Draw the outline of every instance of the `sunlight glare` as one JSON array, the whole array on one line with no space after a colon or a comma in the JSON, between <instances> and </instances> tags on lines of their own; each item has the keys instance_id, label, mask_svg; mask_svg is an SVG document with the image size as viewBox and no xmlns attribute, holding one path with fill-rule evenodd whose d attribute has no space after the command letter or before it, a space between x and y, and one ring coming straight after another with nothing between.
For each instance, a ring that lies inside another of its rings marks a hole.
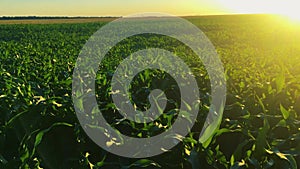
<instances>
[{"instance_id":1,"label":"sunlight glare","mask_svg":"<svg viewBox=\"0 0 300 169\"><path fill-rule=\"evenodd\" d=\"M284 0L286 1L278 0L250 0L246 1L246 0L242 1L236 0L217 0L220 5L226 9L230 11L232 11L236 13L240 13L244 14L253 13L277 14L282 15L288 17L290 21L300 22L300 13L299 6L297 0Z\"/></svg>"}]
</instances>

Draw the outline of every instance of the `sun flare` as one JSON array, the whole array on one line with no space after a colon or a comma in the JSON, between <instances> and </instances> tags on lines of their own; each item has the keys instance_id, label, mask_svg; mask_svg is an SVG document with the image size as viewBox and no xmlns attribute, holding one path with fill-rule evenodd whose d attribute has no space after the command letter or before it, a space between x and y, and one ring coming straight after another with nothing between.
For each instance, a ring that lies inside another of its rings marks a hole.
<instances>
[{"instance_id":1,"label":"sun flare","mask_svg":"<svg viewBox=\"0 0 300 169\"><path fill-rule=\"evenodd\" d=\"M293 22L299 22L300 24L300 11L287 11L283 12L280 14L284 16L288 18L287 19Z\"/></svg>"},{"instance_id":2,"label":"sun flare","mask_svg":"<svg viewBox=\"0 0 300 169\"><path fill-rule=\"evenodd\" d=\"M281 0L255 0L247 1L227 0L217 0L221 6L229 11L232 11L236 13L258 13L273 14L280 15L285 17L289 20L300 23L300 15L299 4L298 0L287 0L283 1Z\"/></svg>"}]
</instances>

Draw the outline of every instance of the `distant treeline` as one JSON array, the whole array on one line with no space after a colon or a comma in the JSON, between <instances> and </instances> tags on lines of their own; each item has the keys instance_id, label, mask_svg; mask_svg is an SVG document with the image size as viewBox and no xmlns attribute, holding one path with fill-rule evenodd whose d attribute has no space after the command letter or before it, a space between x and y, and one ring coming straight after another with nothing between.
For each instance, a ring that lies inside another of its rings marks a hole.
<instances>
[{"instance_id":1,"label":"distant treeline","mask_svg":"<svg viewBox=\"0 0 300 169\"><path fill-rule=\"evenodd\" d=\"M84 17L80 16L76 17L60 16L2 16L1 18L0 16L0 20L20 20L37 19L84 19L101 18L117 18L115 17L110 17L112 16L104 17Z\"/></svg>"}]
</instances>

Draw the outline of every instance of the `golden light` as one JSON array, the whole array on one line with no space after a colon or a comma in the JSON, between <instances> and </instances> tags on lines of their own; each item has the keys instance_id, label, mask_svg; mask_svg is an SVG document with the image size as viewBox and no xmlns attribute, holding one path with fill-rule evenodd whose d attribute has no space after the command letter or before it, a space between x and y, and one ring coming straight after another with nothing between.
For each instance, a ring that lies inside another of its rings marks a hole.
<instances>
[{"instance_id":1,"label":"golden light","mask_svg":"<svg viewBox=\"0 0 300 169\"><path fill-rule=\"evenodd\" d=\"M236 13L245 13L243 14L251 13L272 14L278 14L287 17L289 20L300 23L300 17L299 0L216 0L219 4L220 6L229 11L232 11Z\"/></svg>"},{"instance_id":2,"label":"golden light","mask_svg":"<svg viewBox=\"0 0 300 169\"><path fill-rule=\"evenodd\" d=\"M298 11L290 11L282 12L281 15L288 17L289 20L293 22L299 22L300 24L300 10Z\"/></svg>"}]
</instances>

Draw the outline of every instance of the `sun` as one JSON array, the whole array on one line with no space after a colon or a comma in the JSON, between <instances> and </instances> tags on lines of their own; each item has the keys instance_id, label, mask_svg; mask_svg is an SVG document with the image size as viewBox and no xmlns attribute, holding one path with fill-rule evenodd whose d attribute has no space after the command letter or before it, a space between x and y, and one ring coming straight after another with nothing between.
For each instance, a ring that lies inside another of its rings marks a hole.
<instances>
[{"instance_id":1,"label":"sun","mask_svg":"<svg viewBox=\"0 0 300 169\"><path fill-rule=\"evenodd\" d=\"M300 24L300 15L299 4L298 0L246 0L241 1L237 0L216 0L216 1L220 7L230 12L241 13L249 13L274 14L283 16L287 19L294 22L299 22Z\"/></svg>"},{"instance_id":2,"label":"sun","mask_svg":"<svg viewBox=\"0 0 300 169\"><path fill-rule=\"evenodd\" d=\"M287 19L293 22L299 22L300 24L300 11L284 11L280 14L282 15L286 17L287 17Z\"/></svg>"}]
</instances>

